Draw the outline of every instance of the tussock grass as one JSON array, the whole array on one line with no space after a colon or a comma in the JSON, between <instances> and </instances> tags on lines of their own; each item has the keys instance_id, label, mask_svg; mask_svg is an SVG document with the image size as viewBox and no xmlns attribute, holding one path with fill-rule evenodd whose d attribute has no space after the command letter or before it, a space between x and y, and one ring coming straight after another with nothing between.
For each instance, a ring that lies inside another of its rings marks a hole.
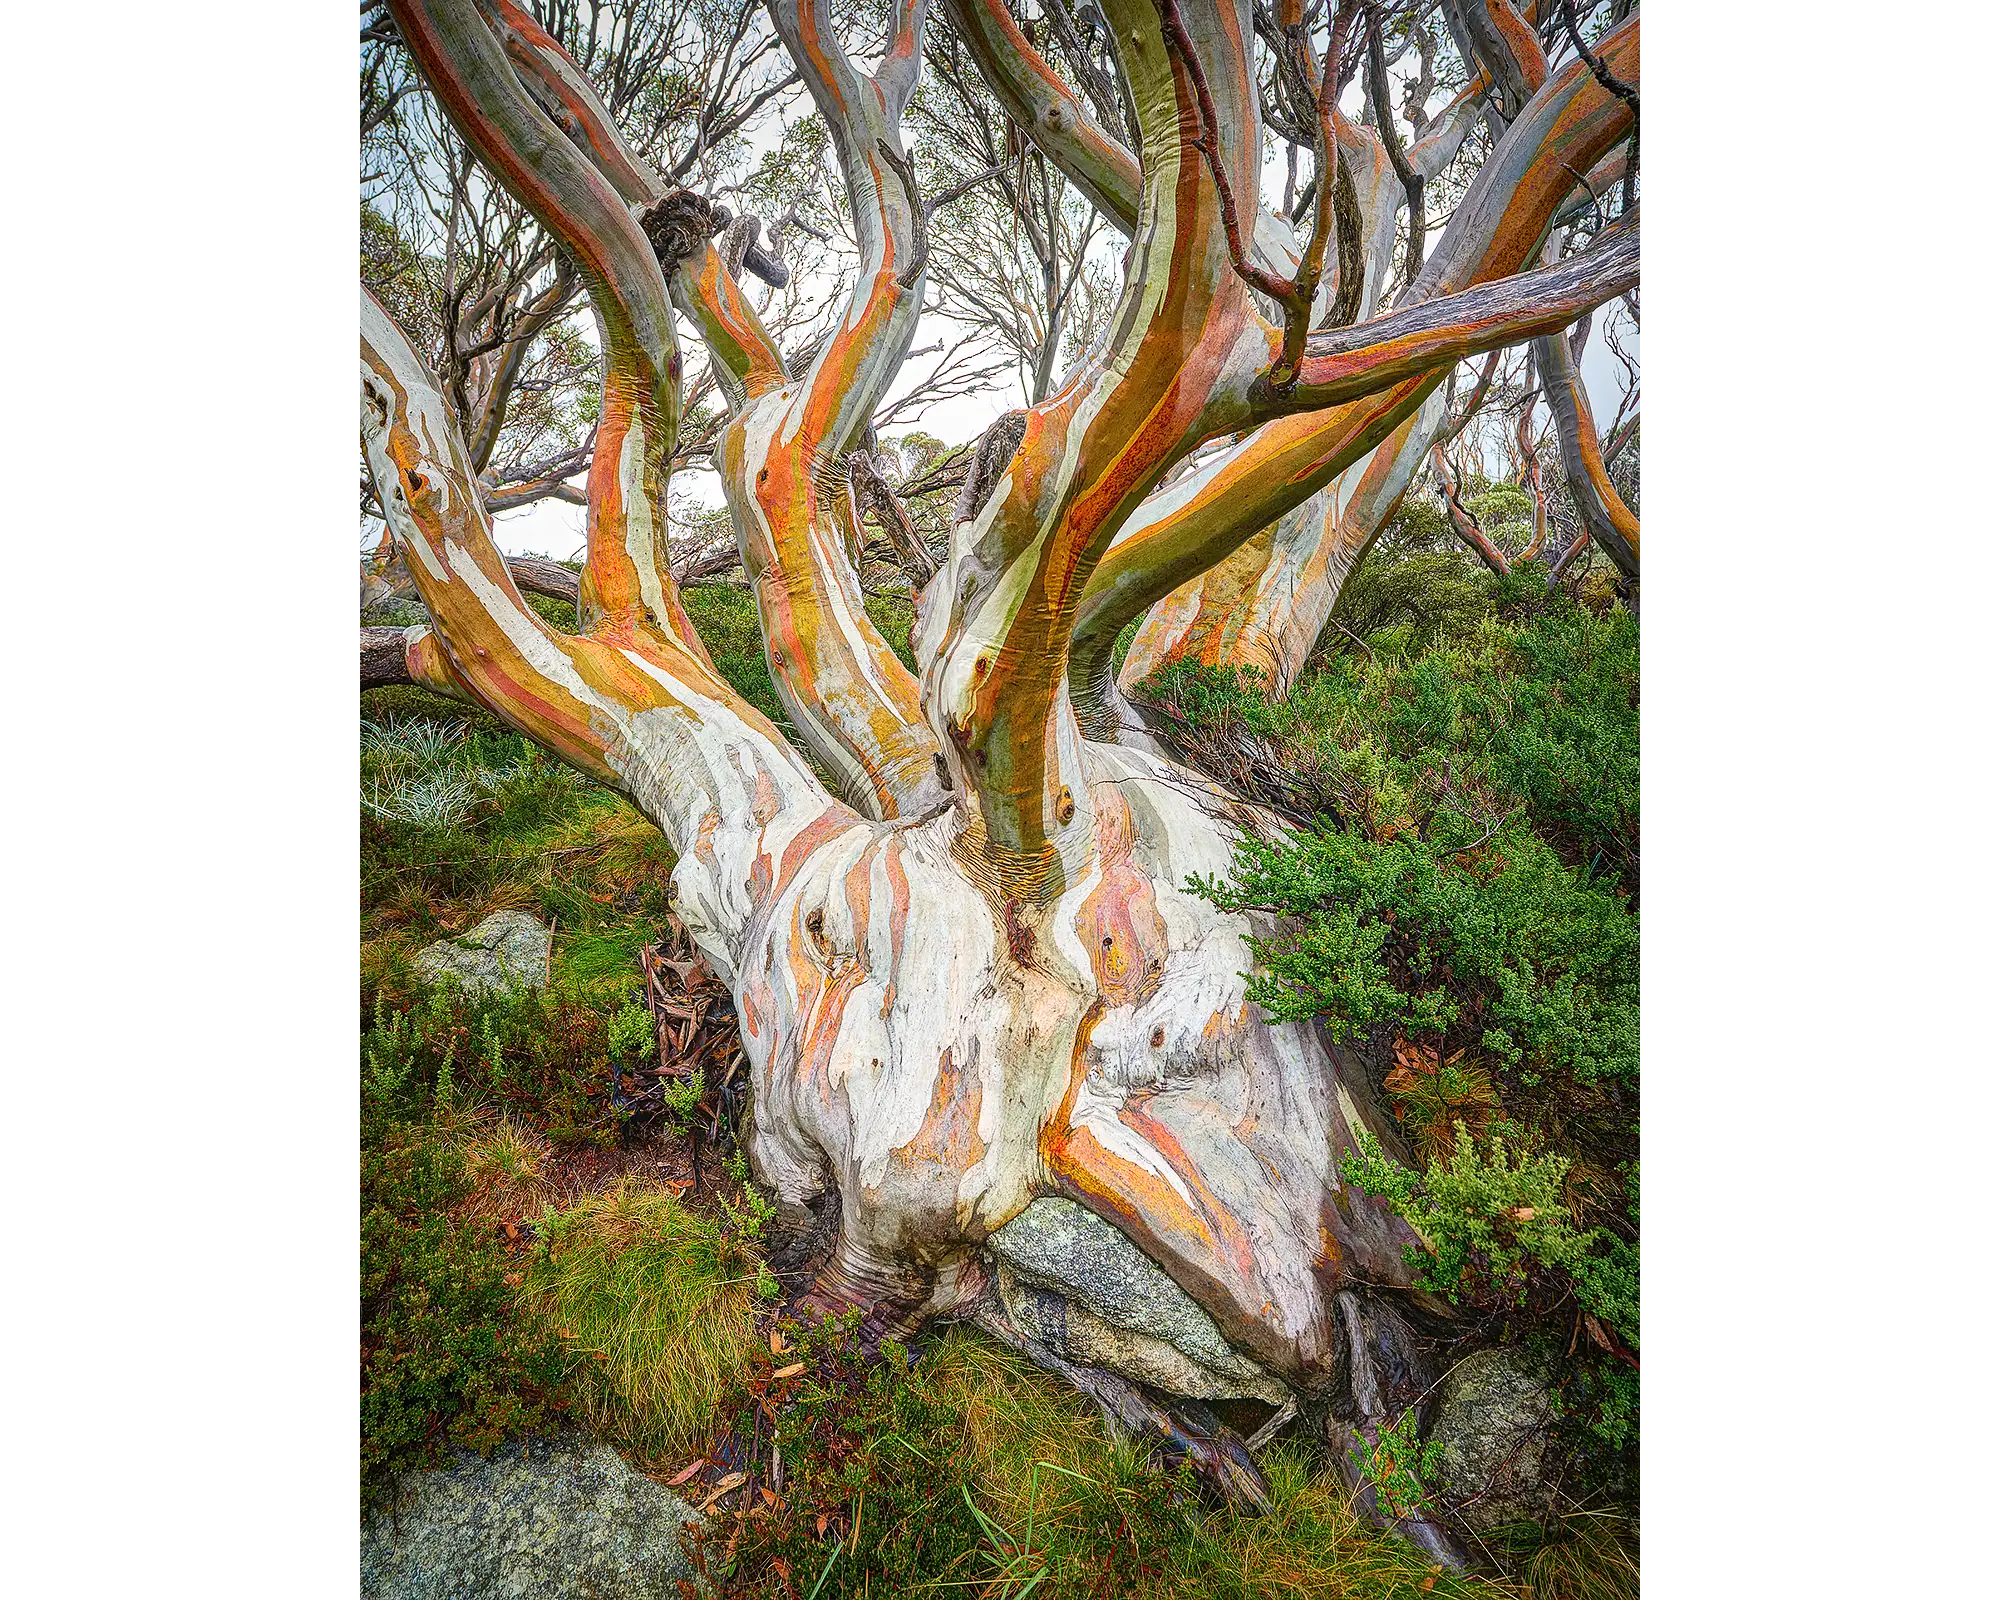
<instances>
[{"instance_id":1,"label":"tussock grass","mask_svg":"<svg viewBox=\"0 0 2000 1600\"><path fill-rule=\"evenodd\" d=\"M1526 1527L1513 1549L1522 1600L1639 1600L1640 1574L1631 1526L1611 1513L1579 1511L1555 1520L1547 1529ZM1523 1543L1533 1551L1522 1558L1519 1551Z\"/></svg>"},{"instance_id":2,"label":"tussock grass","mask_svg":"<svg viewBox=\"0 0 2000 1600\"><path fill-rule=\"evenodd\" d=\"M561 1191L550 1174L554 1150L544 1135L503 1114L482 1117L460 1136L465 1176L470 1188L459 1209L465 1216L490 1223L536 1217L556 1204Z\"/></svg>"},{"instance_id":3,"label":"tussock grass","mask_svg":"<svg viewBox=\"0 0 2000 1600\"><path fill-rule=\"evenodd\" d=\"M949 1503L968 1493L983 1519L967 1527L977 1546L954 1576L982 1573L1019 1593L1041 1571L1033 1592L1068 1596L1118 1593L1153 1600L1299 1596L1377 1600L1510 1595L1512 1588L1441 1573L1414 1549L1365 1525L1349 1510L1344 1486L1301 1446L1281 1445L1261 1458L1274 1493L1266 1516L1243 1515L1176 1491L1146 1467L1134 1449L1107 1437L1095 1405L1012 1352L962 1327L950 1330L919 1361L907 1380L922 1410L953 1425L907 1442L903 1468L930 1479L937 1521L965 1521L965 1511ZM1107 1589L1107 1559L1121 1543L1131 1549L1119 1569L1132 1577ZM826 1592L862 1592L864 1575L857 1569Z\"/></svg>"},{"instance_id":4,"label":"tussock grass","mask_svg":"<svg viewBox=\"0 0 2000 1600\"><path fill-rule=\"evenodd\" d=\"M757 1260L744 1243L726 1236L720 1222L691 1212L665 1191L625 1183L541 1218L539 1246L518 1292L522 1308L554 1331L569 1355L568 1379L593 1427L647 1458L687 1457L705 1441L723 1397L741 1380L753 1350L752 1311Z\"/></svg>"}]
</instances>

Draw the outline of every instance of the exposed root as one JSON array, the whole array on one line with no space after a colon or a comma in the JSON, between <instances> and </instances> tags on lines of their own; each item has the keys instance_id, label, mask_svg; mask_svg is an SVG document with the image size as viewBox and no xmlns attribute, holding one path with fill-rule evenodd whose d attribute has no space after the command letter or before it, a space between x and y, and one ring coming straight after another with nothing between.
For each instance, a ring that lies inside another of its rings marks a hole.
<instances>
[{"instance_id":1,"label":"exposed root","mask_svg":"<svg viewBox=\"0 0 2000 1600\"><path fill-rule=\"evenodd\" d=\"M1112 1432L1128 1434L1152 1446L1163 1463L1170 1467L1184 1461L1228 1503L1261 1513L1271 1509L1269 1485L1242 1440L1198 1401L1156 1398L1148 1391L1111 1371L1071 1363L1013 1325L998 1305L988 1304L974 1318L976 1325L1097 1401Z\"/></svg>"},{"instance_id":2,"label":"exposed root","mask_svg":"<svg viewBox=\"0 0 2000 1600\"><path fill-rule=\"evenodd\" d=\"M1377 1525L1398 1533L1437 1563L1454 1571L1466 1571L1471 1563L1463 1547L1443 1527L1423 1516L1401 1516L1384 1504L1366 1467L1387 1431L1422 1400L1429 1387L1429 1369L1407 1322L1388 1301L1349 1289L1339 1292L1336 1301L1347 1338L1346 1394L1336 1401L1326 1420L1326 1438L1341 1473L1349 1485L1356 1511Z\"/></svg>"}]
</instances>

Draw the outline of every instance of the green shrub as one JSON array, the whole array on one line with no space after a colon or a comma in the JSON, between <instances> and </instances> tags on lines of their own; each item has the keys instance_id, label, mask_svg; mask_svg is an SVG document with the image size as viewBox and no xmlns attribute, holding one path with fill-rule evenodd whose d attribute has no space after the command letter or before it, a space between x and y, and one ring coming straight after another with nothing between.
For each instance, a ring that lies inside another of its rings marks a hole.
<instances>
[{"instance_id":1,"label":"green shrub","mask_svg":"<svg viewBox=\"0 0 2000 1600\"><path fill-rule=\"evenodd\" d=\"M1637 858L1637 656L1634 624L1622 613L1602 621L1567 603L1519 624L1488 619L1473 640L1404 657L1340 658L1273 704L1245 674L1178 663L1144 686L1185 724L1184 745L1253 741L1259 761L1314 797L1305 824L1279 841L1246 840L1228 881L1197 885L1227 910L1256 906L1297 919L1280 937L1258 943L1253 995L1275 1018L1324 1017L1337 1034L1432 1034L1442 1049L1464 1046L1519 1073L1529 1087L1547 1076L1582 1083L1637 1076L1638 925L1626 889Z\"/></svg>"},{"instance_id":2,"label":"green shrub","mask_svg":"<svg viewBox=\"0 0 2000 1600\"><path fill-rule=\"evenodd\" d=\"M1461 1122L1454 1151L1447 1160L1431 1162L1421 1175L1393 1160L1367 1130L1357 1131L1359 1150L1342 1160L1342 1178L1365 1192L1387 1199L1417 1232L1421 1245L1405 1250L1419 1287L1456 1297L1472 1276L1484 1280L1480 1298L1526 1303L1531 1263L1565 1278L1580 1304L1635 1348L1639 1342L1637 1249L1601 1227L1580 1228L1562 1192L1570 1161L1558 1154L1511 1156L1500 1133L1481 1151Z\"/></svg>"},{"instance_id":3,"label":"green shrub","mask_svg":"<svg viewBox=\"0 0 2000 1600\"><path fill-rule=\"evenodd\" d=\"M864 609L895 654L912 672L916 671L912 637L915 620L915 606L908 597L889 593L868 594L864 600Z\"/></svg>"},{"instance_id":4,"label":"green shrub","mask_svg":"<svg viewBox=\"0 0 2000 1600\"><path fill-rule=\"evenodd\" d=\"M1638 626L1622 609L1601 617L1541 585L1469 572L1455 555L1421 551L1384 564L1376 594L1421 596L1274 701L1250 675L1177 663L1140 687L1185 757L1278 812L1290 828L1243 841L1227 876L1191 885L1226 910L1258 908L1281 918L1254 946L1249 995L1277 1020L1319 1019L1366 1064L1421 1153L1417 1167L1368 1135L1342 1165L1346 1181L1387 1201L1423 1240L1410 1262L1420 1285L1481 1311L1487 1329L1553 1348L1567 1435L1578 1449L1573 1491L1628 1483L1637 1385L1623 1359L1639 1342L1639 1236L1636 1185L1639 1016Z\"/></svg>"},{"instance_id":5,"label":"green shrub","mask_svg":"<svg viewBox=\"0 0 2000 1600\"><path fill-rule=\"evenodd\" d=\"M655 1029L651 1013L642 1005L628 1002L612 1017L609 1029L609 1047L613 1055L622 1059L635 1059L650 1052L655 1042Z\"/></svg>"},{"instance_id":6,"label":"green shrub","mask_svg":"<svg viewBox=\"0 0 2000 1600\"><path fill-rule=\"evenodd\" d=\"M545 990L513 990L476 995L447 982L430 990L415 1006L395 1012L379 997L363 1041L365 1082L393 1092L438 1098L442 1084L452 1085L443 1093L515 1106L539 1118L556 1144L607 1146L616 1142L621 1116L609 1102L610 1065L607 1012L595 994L566 979Z\"/></svg>"},{"instance_id":7,"label":"green shrub","mask_svg":"<svg viewBox=\"0 0 2000 1600\"><path fill-rule=\"evenodd\" d=\"M452 1445L487 1451L504 1437L550 1427L565 1409L562 1354L554 1342L521 1322L513 1308L501 1247L491 1230L453 1212L466 1189L464 1160L433 1112L449 1109L450 1089L420 1094L413 1069L378 1059L364 1077L361 1189L361 1473L366 1494L381 1494L399 1472L437 1465Z\"/></svg>"},{"instance_id":8,"label":"green shrub","mask_svg":"<svg viewBox=\"0 0 2000 1600\"><path fill-rule=\"evenodd\" d=\"M704 582L686 585L680 590L684 607L722 676L733 688L789 736L793 730L769 675L755 600L747 588L724 582Z\"/></svg>"}]
</instances>

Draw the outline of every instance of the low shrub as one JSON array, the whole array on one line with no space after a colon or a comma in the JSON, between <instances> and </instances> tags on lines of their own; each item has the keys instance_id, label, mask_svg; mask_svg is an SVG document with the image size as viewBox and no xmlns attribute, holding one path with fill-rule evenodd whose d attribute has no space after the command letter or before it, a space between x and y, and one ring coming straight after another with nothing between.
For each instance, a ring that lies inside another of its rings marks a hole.
<instances>
[{"instance_id":1,"label":"low shrub","mask_svg":"<svg viewBox=\"0 0 2000 1600\"><path fill-rule=\"evenodd\" d=\"M361 1178L361 1470L364 1493L372 1498L386 1491L400 1472L439 1465L451 1446L488 1451L504 1437L554 1426L568 1406L562 1387L564 1360L557 1342L524 1322L514 1307L503 1250L491 1227L456 1210L468 1190L466 1164L453 1133L450 1082L422 1084L413 1072L380 1062L364 1075Z\"/></svg>"},{"instance_id":2,"label":"low shrub","mask_svg":"<svg viewBox=\"0 0 2000 1600\"><path fill-rule=\"evenodd\" d=\"M1402 612L1274 700L1246 673L1175 663L1140 687L1183 756L1277 813L1278 827L1245 838L1228 875L1191 885L1225 909L1275 913L1277 930L1256 942L1249 994L1275 1020L1318 1019L1370 1068L1411 1149L1392 1149L1368 1135L1342 1165L1344 1179L1396 1208L1423 1240L1411 1261L1419 1282L1473 1312L1477 1338L1541 1340L1562 1356L1560 1396L1580 1493L1630 1484L1639 1330L1637 1159L1639 1012L1638 626L1622 609L1599 617L1562 594L1459 571L1450 603L1426 600L1430 637L1417 643ZM1379 592L1420 587L1458 556L1419 550L1383 571Z\"/></svg>"}]
</instances>

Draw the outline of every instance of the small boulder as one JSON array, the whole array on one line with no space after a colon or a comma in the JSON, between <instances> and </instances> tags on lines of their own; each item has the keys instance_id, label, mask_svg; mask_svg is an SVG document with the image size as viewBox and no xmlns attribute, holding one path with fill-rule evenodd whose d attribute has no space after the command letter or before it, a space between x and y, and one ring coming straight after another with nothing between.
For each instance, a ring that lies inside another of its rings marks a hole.
<instances>
[{"instance_id":1,"label":"small boulder","mask_svg":"<svg viewBox=\"0 0 2000 1600\"><path fill-rule=\"evenodd\" d=\"M1229 1344L1207 1312L1121 1232L1070 1199L1038 1198L988 1238L1003 1301L1016 1323L1066 1358L1113 1370L1173 1393L1196 1398L1250 1397L1281 1404L1285 1388Z\"/></svg>"},{"instance_id":2,"label":"small boulder","mask_svg":"<svg viewBox=\"0 0 2000 1600\"><path fill-rule=\"evenodd\" d=\"M1553 1419L1552 1399L1543 1376L1521 1350L1489 1347L1459 1361L1444 1382L1428 1439L1439 1447L1435 1465L1440 1487L1467 1527L1486 1533L1507 1523L1534 1517L1547 1510L1541 1472Z\"/></svg>"},{"instance_id":3,"label":"small boulder","mask_svg":"<svg viewBox=\"0 0 2000 1600\"><path fill-rule=\"evenodd\" d=\"M701 1521L701 1516L600 1442L535 1440L499 1446L488 1460L462 1453L451 1467L405 1479L393 1505L373 1512L364 1523L361 1540L361 1595L368 1600L669 1600L694 1573L682 1542L682 1530Z\"/></svg>"},{"instance_id":4,"label":"small boulder","mask_svg":"<svg viewBox=\"0 0 2000 1600\"><path fill-rule=\"evenodd\" d=\"M413 965L426 982L436 983L450 972L466 990L482 993L509 987L542 988L548 981L549 928L525 911L509 909L494 912L465 934L430 945L417 955Z\"/></svg>"}]
</instances>

